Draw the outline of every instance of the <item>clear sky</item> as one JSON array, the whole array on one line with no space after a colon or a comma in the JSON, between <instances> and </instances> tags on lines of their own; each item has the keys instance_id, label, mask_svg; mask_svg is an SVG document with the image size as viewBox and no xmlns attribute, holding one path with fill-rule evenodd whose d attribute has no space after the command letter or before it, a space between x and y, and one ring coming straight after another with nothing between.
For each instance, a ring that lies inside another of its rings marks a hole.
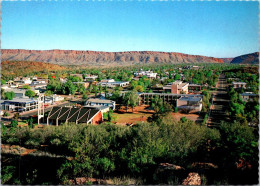
<instances>
[{"instance_id":1,"label":"clear sky","mask_svg":"<svg viewBox=\"0 0 260 186\"><path fill-rule=\"evenodd\" d=\"M21 49L44 50L54 49L75 50L114 51L155 51L176 52L217 57L236 57L236 56L259 51L258 28L259 24L258 19L258 2L234 2L230 1L210 2L191 1L187 2L170 1L166 2L152 1L130 1L112 1L108 0L104 1L75 1L28 1L24 2L12 1L6 1L2 2L1 45L2 49Z\"/></svg>"}]
</instances>

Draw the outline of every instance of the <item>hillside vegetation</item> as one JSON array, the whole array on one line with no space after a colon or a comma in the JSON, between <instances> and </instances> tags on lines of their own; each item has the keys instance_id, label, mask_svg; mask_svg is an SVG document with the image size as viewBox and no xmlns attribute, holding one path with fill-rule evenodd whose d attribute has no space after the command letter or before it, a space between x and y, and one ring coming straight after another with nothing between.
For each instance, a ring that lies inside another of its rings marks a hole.
<instances>
[{"instance_id":1,"label":"hillside vegetation","mask_svg":"<svg viewBox=\"0 0 260 186\"><path fill-rule=\"evenodd\" d=\"M7 77L13 76L13 77L26 75L30 75L31 73L40 72L57 71L61 70L65 70L67 68L58 65L45 63L43 62L39 62L21 61L6 61L2 62L2 67L1 71L3 78L9 76Z\"/></svg>"}]
</instances>

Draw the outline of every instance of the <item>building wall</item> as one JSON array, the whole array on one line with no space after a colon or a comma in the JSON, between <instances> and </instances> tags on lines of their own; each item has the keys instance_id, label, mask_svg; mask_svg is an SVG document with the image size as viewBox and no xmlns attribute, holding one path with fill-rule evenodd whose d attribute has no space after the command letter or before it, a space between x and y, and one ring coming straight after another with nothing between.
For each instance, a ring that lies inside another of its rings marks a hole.
<instances>
[{"instance_id":1,"label":"building wall","mask_svg":"<svg viewBox=\"0 0 260 186\"><path fill-rule=\"evenodd\" d=\"M171 87L171 93L176 94L180 94L180 91L178 91L178 85L176 84L172 84Z\"/></svg>"},{"instance_id":2,"label":"building wall","mask_svg":"<svg viewBox=\"0 0 260 186\"><path fill-rule=\"evenodd\" d=\"M103 120L103 116L101 112L101 111L97 113L99 114L96 114L94 118L92 120L92 124L100 124Z\"/></svg>"},{"instance_id":3,"label":"building wall","mask_svg":"<svg viewBox=\"0 0 260 186\"><path fill-rule=\"evenodd\" d=\"M188 91L188 85L185 85L185 86L181 88L180 93L182 91L186 93L187 95Z\"/></svg>"}]
</instances>

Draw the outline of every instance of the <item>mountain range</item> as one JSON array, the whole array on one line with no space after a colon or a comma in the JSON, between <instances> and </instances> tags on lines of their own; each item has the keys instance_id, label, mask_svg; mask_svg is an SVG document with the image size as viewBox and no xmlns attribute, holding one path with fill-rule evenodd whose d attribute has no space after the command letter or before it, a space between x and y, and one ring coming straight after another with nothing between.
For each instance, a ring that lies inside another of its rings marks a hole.
<instances>
[{"instance_id":1,"label":"mountain range","mask_svg":"<svg viewBox=\"0 0 260 186\"><path fill-rule=\"evenodd\" d=\"M243 60L243 64L247 63L251 63L251 58L255 64L256 57L258 60L259 53L254 53L253 58L251 54L246 61L246 56L238 58L217 58L198 55L191 55L182 53L170 52L139 51L117 52L86 51L72 50L35 50L13 49L2 49L1 51L2 55L1 56L2 61L25 61L42 62L55 64L62 65L79 65L102 66L107 65L111 66L118 65L144 64L167 63L225 63L240 63L239 60Z\"/></svg>"}]
</instances>

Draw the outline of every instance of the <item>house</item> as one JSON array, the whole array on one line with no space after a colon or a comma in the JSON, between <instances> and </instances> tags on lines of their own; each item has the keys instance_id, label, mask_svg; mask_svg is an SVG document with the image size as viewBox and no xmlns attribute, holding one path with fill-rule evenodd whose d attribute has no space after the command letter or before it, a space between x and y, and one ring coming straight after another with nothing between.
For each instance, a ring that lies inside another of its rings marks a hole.
<instances>
[{"instance_id":1,"label":"house","mask_svg":"<svg viewBox=\"0 0 260 186\"><path fill-rule=\"evenodd\" d=\"M44 89L48 86L47 85L46 81L42 80L40 81L31 81L33 82L29 85L31 88L38 89Z\"/></svg>"},{"instance_id":2,"label":"house","mask_svg":"<svg viewBox=\"0 0 260 186\"><path fill-rule=\"evenodd\" d=\"M55 95L49 96L45 96L44 99L44 103L47 103L52 104L58 101L63 101L64 99L64 97L54 94Z\"/></svg>"},{"instance_id":3,"label":"house","mask_svg":"<svg viewBox=\"0 0 260 186\"><path fill-rule=\"evenodd\" d=\"M85 77L84 81L88 81L91 80L89 81L94 81L99 77L96 75L85 75Z\"/></svg>"},{"instance_id":4,"label":"house","mask_svg":"<svg viewBox=\"0 0 260 186\"><path fill-rule=\"evenodd\" d=\"M65 83L69 80L66 78L59 78L59 79L61 83Z\"/></svg>"},{"instance_id":5,"label":"house","mask_svg":"<svg viewBox=\"0 0 260 186\"><path fill-rule=\"evenodd\" d=\"M257 94L252 93L254 92L245 92L240 94L243 100L243 101L248 102L249 101L253 101L255 99L259 99L259 95Z\"/></svg>"},{"instance_id":6,"label":"house","mask_svg":"<svg viewBox=\"0 0 260 186\"><path fill-rule=\"evenodd\" d=\"M180 111L181 110L188 112L198 112L202 110L202 97L200 96L193 95L195 96L182 96L178 99L177 100L177 107Z\"/></svg>"},{"instance_id":7,"label":"house","mask_svg":"<svg viewBox=\"0 0 260 186\"><path fill-rule=\"evenodd\" d=\"M103 79L102 78L101 83L111 83L116 81L113 79Z\"/></svg>"},{"instance_id":8,"label":"house","mask_svg":"<svg viewBox=\"0 0 260 186\"><path fill-rule=\"evenodd\" d=\"M8 86L8 87L13 88L17 88L19 85L19 83L15 83L14 81L10 80L7 82Z\"/></svg>"},{"instance_id":9,"label":"house","mask_svg":"<svg viewBox=\"0 0 260 186\"><path fill-rule=\"evenodd\" d=\"M129 85L129 82L127 81L115 81L109 80L108 82L104 82L102 79L101 82L98 84L101 85L103 87L107 87L111 88L116 87L125 87Z\"/></svg>"},{"instance_id":10,"label":"house","mask_svg":"<svg viewBox=\"0 0 260 186\"><path fill-rule=\"evenodd\" d=\"M170 83L163 87L164 92L168 93L177 94L182 94L180 93L184 94L182 93L187 94L188 92L188 87L189 83L184 83L181 81L178 80L172 83Z\"/></svg>"},{"instance_id":11,"label":"house","mask_svg":"<svg viewBox=\"0 0 260 186\"><path fill-rule=\"evenodd\" d=\"M12 100L1 100L1 106L2 110L7 110L20 112L34 110L38 108L38 101L37 99L21 98L15 98Z\"/></svg>"},{"instance_id":12,"label":"house","mask_svg":"<svg viewBox=\"0 0 260 186\"><path fill-rule=\"evenodd\" d=\"M29 97L25 96L25 94L27 90L28 89L19 89L13 88L12 88L5 89L5 92L14 92L15 94L14 98L27 98ZM37 94L39 94L39 90L36 90L32 88L31 90L35 92Z\"/></svg>"},{"instance_id":13,"label":"house","mask_svg":"<svg viewBox=\"0 0 260 186\"><path fill-rule=\"evenodd\" d=\"M86 102L85 106L90 106L88 105L93 106L108 106L112 109L114 110L115 108L115 103L116 105L115 101L103 99L94 99L90 98L92 99L88 99Z\"/></svg>"},{"instance_id":14,"label":"house","mask_svg":"<svg viewBox=\"0 0 260 186\"><path fill-rule=\"evenodd\" d=\"M77 124L83 123L84 124L98 124L102 122L103 120L103 116L101 111L97 109L88 108L82 107L83 108L67 107L53 107L49 113L47 119L47 125L55 125L57 126L61 124L61 123L74 122Z\"/></svg>"},{"instance_id":15,"label":"house","mask_svg":"<svg viewBox=\"0 0 260 186\"><path fill-rule=\"evenodd\" d=\"M145 76L152 79L155 79L157 75L157 73L152 73L154 72L149 70L147 71L143 71L143 70L142 68L139 72L135 72L134 75L135 77L140 76Z\"/></svg>"},{"instance_id":16,"label":"house","mask_svg":"<svg viewBox=\"0 0 260 186\"><path fill-rule=\"evenodd\" d=\"M15 78L14 79L14 83L19 83L20 84L27 85L31 84L32 80L28 77L17 77Z\"/></svg>"},{"instance_id":17,"label":"house","mask_svg":"<svg viewBox=\"0 0 260 186\"><path fill-rule=\"evenodd\" d=\"M245 89L246 88L246 84L248 83L242 82L232 82L232 87L235 89L240 88L244 88Z\"/></svg>"},{"instance_id":18,"label":"house","mask_svg":"<svg viewBox=\"0 0 260 186\"><path fill-rule=\"evenodd\" d=\"M70 76L78 77L82 79L83 79L83 75L81 74L70 74Z\"/></svg>"},{"instance_id":19,"label":"house","mask_svg":"<svg viewBox=\"0 0 260 186\"><path fill-rule=\"evenodd\" d=\"M142 68L139 72L135 72L134 75L135 77L140 76L147 76L148 78L155 79L157 77L157 73L152 73L154 72L149 70L147 71L143 71Z\"/></svg>"},{"instance_id":20,"label":"house","mask_svg":"<svg viewBox=\"0 0 260 186\"><path fill-rule=\"evenodd\" d=\"M2 86L1 84L1 89L5 89L3 90L9 89L9 86L7 84L3 84Z\"/></svg>"}]
</instances>

